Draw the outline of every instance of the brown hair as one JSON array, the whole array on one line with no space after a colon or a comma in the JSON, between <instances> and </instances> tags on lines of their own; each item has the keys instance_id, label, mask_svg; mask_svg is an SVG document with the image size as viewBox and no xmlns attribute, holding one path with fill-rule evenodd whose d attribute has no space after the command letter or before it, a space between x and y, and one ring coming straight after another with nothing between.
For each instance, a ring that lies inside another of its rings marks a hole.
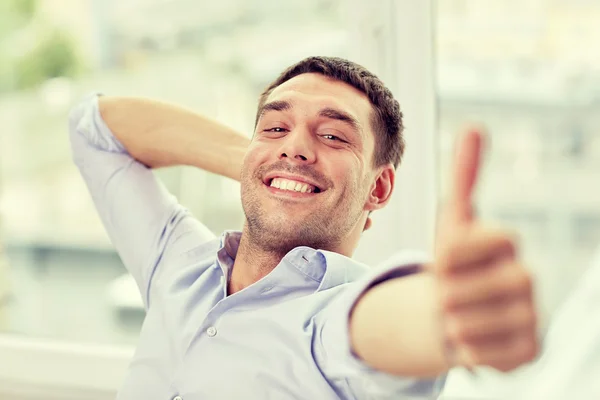
<instances>
[{"instance_id":1,"label":"brown hair","mask_svg":"<svg viewBox=\"0 0 600 400\"><path fill-rule=\"evenodd\" d=\"M309 57L289 67L281 73L279 77L266 88L260 97L255 123L258 123L262 107L264 106L269 95L275 88L287 81L301 74L308 73L318 73L330 78L344 82L363 92L368 98L373 107L372 127L375 134L375 150L373 161L375 166L391 163L396 167L399 165L405 148L403 133L404 128L402 119L403 117L399 104L390 91L379 78L362 66L345 59L334 57Z\"/></svg>"}]
</instances>

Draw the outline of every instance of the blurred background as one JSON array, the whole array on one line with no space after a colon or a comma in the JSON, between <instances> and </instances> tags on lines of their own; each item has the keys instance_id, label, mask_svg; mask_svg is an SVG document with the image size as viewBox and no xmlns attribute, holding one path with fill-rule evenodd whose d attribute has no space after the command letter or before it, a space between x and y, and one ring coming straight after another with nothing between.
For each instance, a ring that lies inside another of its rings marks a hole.
<instances>
[{"instance_id":1,"label":"blurred background","mask_svg":"<svg viewBox=\"0 0 600 400\"><path fill-rule=\"evenodd\" d=\"M402 32L391 20L382 25L382 13L357 1L327 0L282 1L118 0L5 0L0 2L0 243L0 331L7 337L34 338L40 342L131 348L136 342L144 315L139 296L108 240L83 183L71 161L66 129L68 109L85 94L95 89L111 95L143 95L175 102L202 112L250 135L258 94L282 69L308 55L332 55L350 58L366 65L379 65L391 56L408 65L416 60L394 53ZM539 279L538 295L545 320L567 296L600 243L600 51L600 2L593 0L441 0L429 2L431 35L420 38L432 49L427 84L431 84L436 108L435 129L428 144L411 147L411 125L407 123L408 151L433 160L435 193L443 193L448 160L456 134L469 121L483 122L490 132L490 146L477 206L482 216L514 228L520 233L524 255ZM243 219L237 183L194 169L174 168L157 171L171 192L215 233L240 228ZM379 43L385 54L356 52L359 41ZM375 252L374 245L366 244L361 254ZM391 1L381 1L381 8L396 7ZM398 223L388 219L375 221L381 225ZM380 261L387 255L377 249ZM430 211L414 210L416 216ZM401 227L410 234L412 226Z\"/></svg>"}]
</instances>

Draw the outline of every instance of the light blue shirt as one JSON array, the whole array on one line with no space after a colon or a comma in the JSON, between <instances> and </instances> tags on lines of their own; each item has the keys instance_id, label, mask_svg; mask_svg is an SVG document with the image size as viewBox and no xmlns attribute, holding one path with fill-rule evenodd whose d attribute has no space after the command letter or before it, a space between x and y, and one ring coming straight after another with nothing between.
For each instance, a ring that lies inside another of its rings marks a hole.
<instances>
[{"instance_id":1,"label":"light blue shirt","mask_svg":"<svg viewBox=\"0 0 600 400\"><path fill-rule=\"evenodd\" d=\"M300 246L287 254L270 274L239 292L227 297L226 282L232 268L241 236L241 232L226 232L217 238L169 194L150 169L133 159L110 131L99 114L97 96L93 94L73 109L70 116L70 136L74 159L88 187L100 217L125 266L135 279L143 298L146 314L138 345L118 399L249 400L316 399L431 399L436 397L445 379L428 380L394 377L371 369L352 353L348 331L349 312L361 294L378 281L415 272L425 259L414 254L396 256L393 266L374 270L339 254Z\"/></svg>"}]
</instances>

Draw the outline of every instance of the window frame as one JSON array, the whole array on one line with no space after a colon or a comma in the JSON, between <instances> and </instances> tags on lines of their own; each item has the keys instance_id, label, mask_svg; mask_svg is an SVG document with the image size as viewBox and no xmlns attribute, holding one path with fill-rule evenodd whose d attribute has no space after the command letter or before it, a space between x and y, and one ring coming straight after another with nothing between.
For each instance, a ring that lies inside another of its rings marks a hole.
<instances>
[{"instance_id":1,"label":"window frame","mask_svg":"<svg viewBox=\"0 0 600 400\"><path fill-rule=\"evenodd\" d=\"M348 18L353 50L351 58L373 71L384 81L399 102L404 115L405 135L407 146L403 161L397 170L395 188L390 202L385 208L374 213L372 229L364 233L354 257L370 265L376 265L403 249L431 252L434 242L438 182L437 177L437 106L435 90L434 27L434 1L389 0L374 2L354 0L349 7L352 16Z\"/></svg>"}]
</instances>

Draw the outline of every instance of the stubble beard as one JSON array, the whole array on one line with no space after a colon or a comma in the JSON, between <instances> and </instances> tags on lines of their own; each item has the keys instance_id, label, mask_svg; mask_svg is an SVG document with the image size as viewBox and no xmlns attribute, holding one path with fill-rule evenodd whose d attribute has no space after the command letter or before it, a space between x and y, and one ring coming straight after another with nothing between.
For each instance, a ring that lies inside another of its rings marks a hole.
<instances>
[{"instance_id":1,"label":"stubble beard","mask_svg":"<svg viewBox=\"0 0 600 400\"><path fill-rule=\"evenodd\" d=\"M303 246L325 250L333 250L339 247L340 243L348 235L360 218L361 213L354 204L357 202L356 191L348 190L349 193L342 193L341 199L346 199L350 201L343 201L331 210L324 208L308 214L302 221L294 220L286 220L285 214L274 210L270 212L264 206L258 193L260 189L247 182L242 183L242 204L246 218L245 233L253 247L271 253L275 253L282 257L296 247ZM280 207L287 207L283 200Z\"/></svg>"}]
</instances>

